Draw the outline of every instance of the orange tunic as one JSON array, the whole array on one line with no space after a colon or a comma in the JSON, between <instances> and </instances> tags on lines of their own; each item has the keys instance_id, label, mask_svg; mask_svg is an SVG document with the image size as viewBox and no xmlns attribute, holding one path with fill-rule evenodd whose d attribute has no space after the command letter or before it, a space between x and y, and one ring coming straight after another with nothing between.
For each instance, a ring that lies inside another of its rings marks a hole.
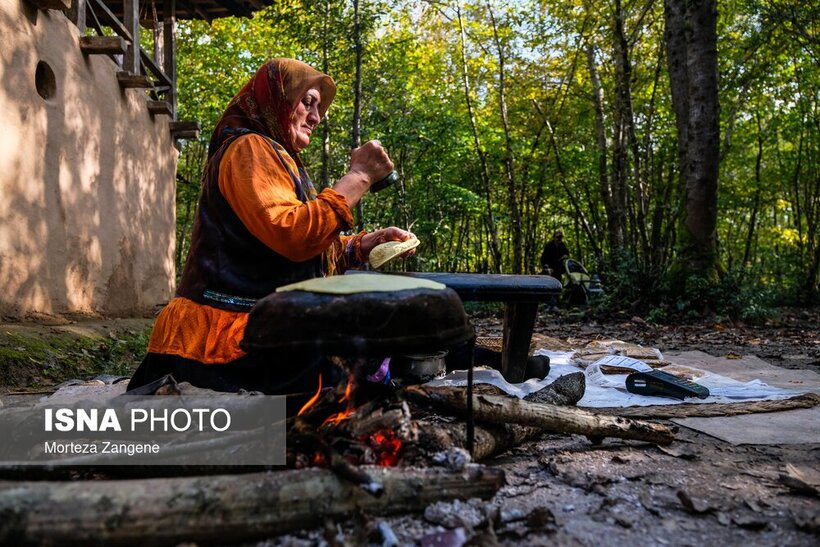
<instances>
[{"instance_id":1,"label":"orange tunic","mask_svg":"<svg viewBox=\"0 0 820 547\"><path fill-rule=\"evenodd\" d=\"M291 178L282 162L271 148L271 140L257 134L250 134L239 138L226 149L220 164L218 184L220 191L242 222L255 237L276 252L294 262L307 260L323 253L327 256L325 270L331 274L348 269L346 247L353 246L356 261L364 263L359 244L361 236L339 236L340 231L353 223L352 214L343 196L332 189L325 189L313 200L302 203L296 196ZM247 321L248 313L224 310L200 304L184 297L175 297L162 311L156 321L148 346L148 352L175 355L204 363L228 363L246 354L239 346ZM296 171L292 158L280 148L283 158Z\"/></svg>"}]
</instances>

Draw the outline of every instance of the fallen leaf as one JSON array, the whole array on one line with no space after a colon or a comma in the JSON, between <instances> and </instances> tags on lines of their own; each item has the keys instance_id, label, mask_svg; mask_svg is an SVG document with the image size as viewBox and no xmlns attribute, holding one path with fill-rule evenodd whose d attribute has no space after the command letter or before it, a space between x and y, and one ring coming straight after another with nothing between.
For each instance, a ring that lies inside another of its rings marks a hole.
<instances>
[{"instance_id":1,"label":"fallen leaf","mask_svg":"<svg viewBox=\"0 0 820 547\"><path fill-rule=\"evenodd\" d=\"M811 470L799 468L792 464L786 464L785 469L785 473L780 474L780 481L790 488L800 493L809 495L820 496L820 478L813 476Z\"/></svg>"},{"instance_id":2,"label":"fallen leaf","mask_svg":"<svg viewBox=\"0 0 820 547\"><path fill-rule=\"evenodd\" d=\"M740 514L742 515L736 515L732 517L732 521L738 526L745 529L754 530L760 530L766 527L768 520L758 515Z\"/></svg>"},{"instance_id":3,"label":"fallen leaf","mask_svg":"<svg viewBox=\"0 0 820 547\"><path fill-rule=\"evenodd\" d=\"M745 500L745 504L753 511L758 513L762 511L760 507L755 501L751 500Z\"/></svg>"},{"instance_id":4,"label":"fallen leaf","mask_svg":"<svg viewBox=\"0 0 820 547\"><path fill-rule=\"evenodd\" d=\"M683 490L680 490L676 493L678 498L682 504L690 513L697 514L703 514L715 511L715 508L710 505L707 501L699 498L692 499L687 492Z\"/></svg>"},{"instance_id":5,"label":"fallen leaf","mask_svg":"<svg viewBox=\"0 0 820 547\"><path fill-rule=\"evenodd\" d=\"M742 359L742 356L738 354L734 353L729 353L724 357L727 359L734 360L738 360Z\"/></svg>"},{"instance_id":6,"label":"fallen leaf","mask_svg":"<svg viewBox=\"0 0 820 547\"><path fill-rule=\"evenodd\" d=\"M690 450L660 446L656 446L656 448L665 454L673 457L682 459L687 460L693 460L698 458L698 454Z\"/></svg>"}]
</instances>

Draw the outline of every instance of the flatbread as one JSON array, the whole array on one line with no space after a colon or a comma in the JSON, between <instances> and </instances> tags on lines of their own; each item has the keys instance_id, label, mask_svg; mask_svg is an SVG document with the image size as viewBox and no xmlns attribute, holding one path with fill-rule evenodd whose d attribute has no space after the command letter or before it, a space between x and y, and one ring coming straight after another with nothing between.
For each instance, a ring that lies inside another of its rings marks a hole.
<instances>
[{"instance_id":1,"label":"flatbread","mask_svg":"<svg viewBox=\"0 0 820 547\"><path fill-rule=\"evenodd\" d=\"M404 241L391 241L378 245L372 249L369 256L369 261L372 268L379 268L387 262L418 246L421 242L415 237Z\"/></svg>"},{"instance_id":2,"label":"flatbread","mask_svg":"<svg viewBox=\"0 0 820 547\"><path fill-rule=\"evenodd\" d=\"M311 279L288 285L278 287L275 292L300 291L329 294L353 294L367 292L390 292L417 289L430 289L441 290L447 287L443 284L429 280L396 275L369 273L351 275L343 275Z\"/></svg>"}]
</instances>

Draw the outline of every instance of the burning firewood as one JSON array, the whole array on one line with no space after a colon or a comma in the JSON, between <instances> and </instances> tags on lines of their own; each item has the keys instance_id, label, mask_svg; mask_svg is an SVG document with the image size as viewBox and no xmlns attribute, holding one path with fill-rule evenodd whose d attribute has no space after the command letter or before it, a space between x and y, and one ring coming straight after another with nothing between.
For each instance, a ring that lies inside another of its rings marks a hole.
<instances>
[{"instance_id":1,"label":"burning firewood","mask_svg":"<svg viewBox=\"0 0 820 547\"><path fill-rule=\"evenodd\" d=\"M473 413L477 421L498 424L517 424L535 427L555 432L582 434L592 438L612 437L650 442L664 445L674 442L676 428L661 424L619 417L601 415L573 407L527 402L514 397L486 395L473 395ZM468 405L466 390L459 388L449 388L413 386L407 389L408 393L422 400L428 401L443 409L461 412L466 411Z\"/></svg>"},{"instance_id":2,"label":"burning firewood","mask_svg":"<svg viewBox=\"0 0 820 547\"><path fill-rule=\"evenodd\" d=\"M343 518L358 510L374 515L402 514L420 511L435 501L492 497L505 482L503 471L479 466L469 466L455 474L438 469L397 469L368 467L363 470L385 487L383 497L375 498L326 470L314 469L222 476L109 481L0 483L0 544L133 544L148 545L186 542L235 543L269 537L322 524L327 519Z\"/></svg>"}]
</instances>

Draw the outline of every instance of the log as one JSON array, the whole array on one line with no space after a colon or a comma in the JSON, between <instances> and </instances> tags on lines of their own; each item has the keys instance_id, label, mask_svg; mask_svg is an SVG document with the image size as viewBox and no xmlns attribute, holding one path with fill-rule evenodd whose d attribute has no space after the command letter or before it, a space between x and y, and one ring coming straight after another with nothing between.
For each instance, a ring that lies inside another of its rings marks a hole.
<instances>
[{"instance_id":1,"label":"log","mask_svg":"<svg viewBox=\"0 0 820 547\"><path fill-rule=\"evenodd\" d=\"M729 403L708 403L664 405L656 405L640 407L614 408L609 407L596 409L600 413L610 415L649 418L659 418L663 419L691 417L721 417L757 413L763 413L808 408L812 408L820 403L820 395L813 393L807 393L786 399Z\"/></svg>"},{"instance_id":2,"label":"log","mask_svg":"<svg viewBox=\"0 0 820 547\"><path fill-rule=\"evenodd\" d=\"M545 431L541 428L509 424L502 425L484 424L475 426L474 433L474 442L471 456L474 461L481 461L511 449L539 436ZM429 457L438 452L445 451L451 448L457 448L468 449L466 424L462 422L444 423L439 421L419 420L418 425L419 435L415 448L421 458L425 461L429 461Z\"/></svg>"},{"instance_id":3,"label":"log","mask_svg":"<svg viewBox=\"0 0 820 547\"><path fill-rule=\"evenodd\" d=\"M538 437L545 432L544 428L511 424L482 424L475 427L475 443L471 452L473 460L481 461L515 447L527 441ZM436 452L444 451L452 447L468 449L466 425L461 422L448 423L437 419L423 419L416 422L416 429L419 433L416 443L417 451L429 456ZM585 388L585 378L582 372L562 376L541 390L528 395L524 400L563 406L574 405L582 398ZM476 394L508 397L500 388L490 384L478 384L473 387Z\"/></svg>"},{"instance_id":4,"label":"log","mask_svg":"<svg viewBox=\"0 0 820 547\"><path fill-rule=\"evenodd\" d=\"M554 432L580 434L593 438L612 437L643 441L664 445L670 444L674 441L677 428L657 423L596 414L592 412L572 407L527 402L514 397L483 395L473 395L473 412L477 421L501 424L516 424L537 427ZM445 409L464 411L467 407L467 398L465 389L412 386L407 389L407 393L429 401Z\"/></svg>"},{"instance_id":5,"label":"log","mask_svg":"<svg viewBox=\"0 0 820 547\"><path fill-rule=\"evenodd\" d=\"M384 495L376 498L337 478L330 470L308 469L244 475L117 481L43 482L0 482L0 544L27 545L57 544L164 545L182 542L229 543L258 540L322 524L326 519L345 518L359 510L375 515L404 514L423 510L430 503L447 500L492 497L505 482L503 471L481 466L468 466L457 474L438 469L367 468L367 472L385 486Z\"/></svg>"}]
</instances>

